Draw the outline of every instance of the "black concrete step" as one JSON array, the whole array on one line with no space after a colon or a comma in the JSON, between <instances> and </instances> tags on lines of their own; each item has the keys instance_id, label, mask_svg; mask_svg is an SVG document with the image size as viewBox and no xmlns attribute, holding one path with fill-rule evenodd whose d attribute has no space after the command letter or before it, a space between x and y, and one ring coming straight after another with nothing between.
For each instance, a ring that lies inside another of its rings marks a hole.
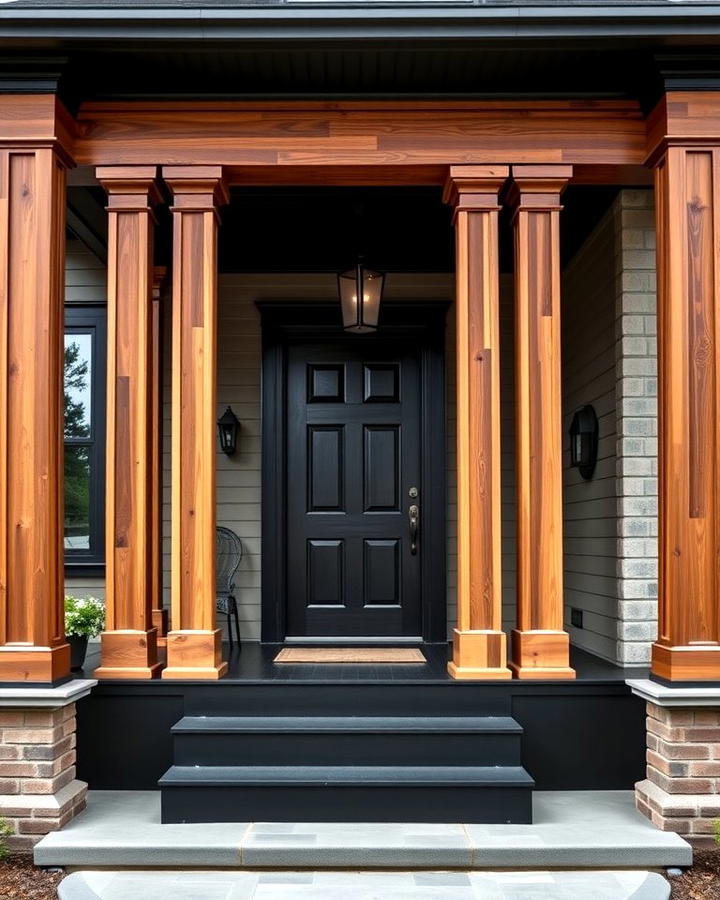
<instances>
[{"instance_id":1,"label":"black concrete step","mask_svg":"<svg viewBox=\"0 0 720 900\"><path fill-rule=\"evenodd\" d=\"M401 822L525 823L531 822L533 780L521 766L296 766L172 766L160 780L162 799L162 819L163 823L252 821Z\"/></svg>"},{"instance_id":2,"label":"black concrete step","mask_svg":"<svg viewBox=\"0 0 720 900\"><path fill-rule=\"evenodd\" d=\"M174 762L179 766L288 765L393 765L520 766L522 727L511 717L424 717L306 716L300 717L274 716L214 717L184 717L172 729L174 740Z\"/></svg>"}]
</instances>

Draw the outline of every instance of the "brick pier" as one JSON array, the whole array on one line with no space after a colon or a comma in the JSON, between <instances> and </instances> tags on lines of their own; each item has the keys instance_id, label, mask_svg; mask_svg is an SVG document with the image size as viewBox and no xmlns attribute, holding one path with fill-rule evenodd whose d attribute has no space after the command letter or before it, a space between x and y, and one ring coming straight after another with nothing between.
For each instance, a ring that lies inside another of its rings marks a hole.
<instances>
[{"instance_id":1,"label":"brick pier","mask_svg":"<svg viewBox=\"0 0 720 900\"><path fill-rule=\"evenodd\" d=\"M0 815L9 821L15 833L5 841L12 852L30 852L43 835L61 828L84 808L87 785L75 778L76 701L87 694L95 682L76 680L56 688L21 688L0 690Z\"/></svg>"}]
</instances>

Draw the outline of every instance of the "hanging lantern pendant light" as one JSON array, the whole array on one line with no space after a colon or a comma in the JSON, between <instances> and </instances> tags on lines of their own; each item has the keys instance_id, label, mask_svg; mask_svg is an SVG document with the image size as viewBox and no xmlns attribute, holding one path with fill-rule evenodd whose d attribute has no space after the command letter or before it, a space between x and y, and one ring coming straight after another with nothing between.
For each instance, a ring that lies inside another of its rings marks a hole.
<instances>
[{"instance_id":1,"label":"hanging lantern pendant light","mask_svg":"<svg viewBox=\"0 0 720 900\"><path fill-rule=\"evenodd\" d=\"M379 310L384 284L384 273L366 268L360 258L355 267L338 275L338 284L343 320L343 326L345 330L356 333L365 333L374 331L378 328Z\"/></svg>"}]
</instances>

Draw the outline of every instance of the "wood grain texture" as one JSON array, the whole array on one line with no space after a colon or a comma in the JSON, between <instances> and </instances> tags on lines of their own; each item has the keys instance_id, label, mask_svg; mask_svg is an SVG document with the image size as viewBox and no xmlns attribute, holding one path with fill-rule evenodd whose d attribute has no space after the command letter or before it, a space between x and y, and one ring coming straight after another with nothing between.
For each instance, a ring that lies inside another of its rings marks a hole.
<instances>
[{"instance_id":1,"label":"wood grain texture","mask_svg":"<svg viewBox=\"0 0 720 900\"><path fill-rule=\"evenodd\" d=\"M647 139L646 156L649 164L658 164L666 151L671 145L687 149L693 146L715 146L720 140L720 105L717 91L674 91L664 94L647 119Z\"/></svg>"},{"instance_id":2,"label":"wood grain texture","mask_svg":"<svg viewBox=\"0 0 720 900\"><path fill-rule=\"evenodd\" d=\"M453 657L448 670L454 678L508 678L512 675L506 665L505 635L502 630L500 421L498 195L509 174L507 167L452 166L445 188L445 200L454 206L456 235L457 472L458 552L457 627L454 632Z\"/></svg>"},{"instance_id":3,"label":"wood grain texture","mask_svg":"<svg viewBox=\"0 0 720 900\"><path fill-rule=\"evenodd\" d=\"M8 133L37 137L29 146L0 149L0 652L0 680L12 682L52 682L69 674L69 649L64 636L63 579L63 275L65 238L65 165L55 148L53 115L45 106L41 124L35 121L36 104L21 98L3 98L3 117L19 117Z\"/></svg>"},{"instance_id":4,"label":"wood grain texture","mask_svg":"<svg viewBox=\"0 0 720 900\"><path fill-rule=\"evenodd\" d=\"M165 646L168 627L168 612L163 605L162 538L162 429L163 330L163 302L167 271L165 267L153 267L151 326L151 428L150 471L150 498L151 544L150 585L152 616L152 625L157 631L157 646Z\"/></svg>"},{"instance_id":5,"label":"wood grain texture","mask_svg":"<svg viewBox=\"0 0 720 900\"><path fill-rule=\"evenodd\" d=\"M515 249L517 539L517 628L512 635L513 659L510 665L517 678L573 678L575 673L569 666L569 639L563 628L562 469L560 353L560 257L559 234L560 196L572 173L570 167L542 166L512 166L513 181L507 199L513 210Z\"/></svg>"},{"instance_id":6,"label":"wood grain texture","mask_svg":"<svg viewBox=\"0 0 720 900\"><path fill-rule=\"evenodd\" d=\"M215 628L216 426L216 385L217 245L218 207L229 200L219 167L206 166L164 167L162 176L173 195L173 226L172 477L171 587L172 601L172 628L167 637L167 665L162 678L220 678L228 668L221 658L220 630Z\"/></svg>"},{"instance_id":7,"label":"wood grain texture","mask_svg":"<svg viewBox=\"0 0 720 900\"><path fill-rule=\"evenodd\" d=\"M502 160L619 166L640 166L646 150L646 125L638 105L630 101L579 101L365 102L283 102L121 102L84 104L79 111L76 151L80 164L207 164L227 166L226 179L242 181L247 168L308 167L319 169L388 166L403 168L434 166L438 180L442 180L441 167L456 164L489 164Z\"/></svg>"},{"instance_id":8,"label":"wood grain texture","mask_svg":"<svg viewBox=\"0 0 720 900\"><path fill-rule=\"evenodd\" d=\"M668 680L720 680L720 630L718 554L720 550L720 527L718 509L720 434L718 428L718 301L718 254L720 198L717 174L720 163L720 150L716 147L668 146L656 169L658 260L659 476L659 636L652 652L652 672Z\"/></svg>"},{"instance_id":9,"label":"wood grain texture","mask_svg":"<svg viewBox=\"0 0 720 900\"><path fill-rule=\"evenodd\" d=\"M108 274L107 305L108 339L107 372L106 544L106 628L101 637L101 663L94 675L99 678L153 678L161 668L157 658L157 633L152 622L153 585L152 581L153 509L152 406L153 366L152 321L154 205L159 199L155 167L100 167L96 175L108 194Z\"/></svg>"}]
</instances>

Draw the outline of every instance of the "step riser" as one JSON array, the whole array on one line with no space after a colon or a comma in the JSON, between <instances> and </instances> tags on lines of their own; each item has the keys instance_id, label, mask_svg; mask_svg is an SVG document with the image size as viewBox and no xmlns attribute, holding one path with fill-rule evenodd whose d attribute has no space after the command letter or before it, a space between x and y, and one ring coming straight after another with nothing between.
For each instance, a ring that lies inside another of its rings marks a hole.
<instances>
[{"instance_id":1,"label":"step riser","mask_svg":"<svg viewBox=\"0 0 720 900\"><path fill-rule=\"evenodd\" d=\"M256 821L271 822L360 822L443 823L526 824L532 822L532 791L526 788L503 787L375 787L263 786L225 786L164 788L162 792L162 823L183 823Z\"/></svg>"},{"instance_id":2,"label":"step riser","mask_svg":"<svg viewBox=\"0 0 720 900\"><path fill-rule=\"evenodd\" d=\"M316 734L175 734L174 757L176 765L418 765L521 766L520 734L403 734L381 733Z\"/></svg>"},{"instance_id":3,"label":"step riser","mask_svg":"<svg viewBox=\"0 0 720 900\"><path fill-rule=\"evenodd\" d=\"M410 684L334 683L315 684L306 682L274 684L266 682L260 685L244 684L241 692L221 682L211 689L187 696L184 712L186 716L200 715L209 716L266 715L291 716L345 716L351 709L354 716L511 716L511 697L493 689L492 685L456 682L414 685Z\"/></svg>"}]
</instances>

